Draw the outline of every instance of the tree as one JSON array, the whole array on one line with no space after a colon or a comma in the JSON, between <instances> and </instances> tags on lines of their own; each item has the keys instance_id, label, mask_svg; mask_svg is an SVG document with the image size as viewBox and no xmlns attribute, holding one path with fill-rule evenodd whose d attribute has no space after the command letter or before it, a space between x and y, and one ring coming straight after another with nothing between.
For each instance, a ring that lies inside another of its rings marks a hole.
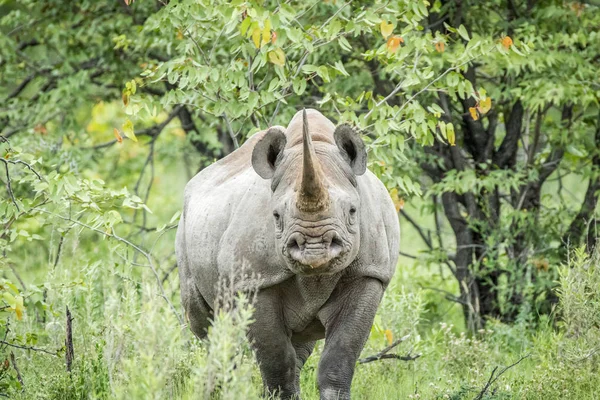
<instances>
[{"instance_id":1,"label":"tree","mask_svg":"<svg viewBox=\"0 0 600 400\"><path fill-rule=\"evenodd\" d=\"M352 123L364 131L370 154L370 168L382 178L400 210L403 196L426 199L437 228L444 226L439 211L443 210L456 242L445 241L439 229L429 233L404 211L405 218L416 225L435 258L453 272L468 325L475 330L490 316L512 321L525 306L548 312L556 264L564 258L564 242L595 244L595 211L599 190L598 65L599 6L589 3L486 1L321 2L163 1L57 2L7 1L0 5L0 151L6 195L0 201L2 264L19 280L20 258L36 245L57 266L64 237L76 228L115 241L114 252L124 245L149 262L161 291L172 266L172 254L162 254L164 268L148 247L148 236L176 223L177 215L165 222L148 213L156 171L184 159L189 174L232 151L256 131L275 124L285 124L300 107L316 107L336 121ZM7 319L28 311L45 312L46 289L8 283L1 287ZM564 197L566 178L588 182L585 197L575 202ZM58 244L41 239L55 230L61 235ZM549 187L558 187L557 196L548 196ZM176 293L163 293L169 305Z\"/></svg>"},{"instance_id":2,"label":"tree","mask_svg":"<svg viewBox=\"0 0 600 400\"><path fill-rule=\"evenodd\" d=\"M556 266L564 259L568 245L578 245L585 237L590 251L594 248L596 233L593 228L597 201L599 128L598 102L599 98L597 75L600 59L599 49L588 38L598 35L598 16L596 8L578 3L517 3L510 1L463 7L447 2L433 19L445 19L464 26L471 35L504 37L500 43L509 50L519 38L528 42L528 56L480 59L461 72L463 77L494 103L441 92L434 99L444 111L443 120L453 121L457 128L457 147L437 143L426 148L419 158L421 166L433 183L429 189L435 207L441 205L456 238L456 253L450 257L453 273L458 281L467 320L473 328L479 328L487 316L513 322L525 305L546 313L555 297L550 290L556 278ZM564 199L563 178L574 175L581 181L588 181L588 189L582 202Z\"/></svg>"}]
</instances>

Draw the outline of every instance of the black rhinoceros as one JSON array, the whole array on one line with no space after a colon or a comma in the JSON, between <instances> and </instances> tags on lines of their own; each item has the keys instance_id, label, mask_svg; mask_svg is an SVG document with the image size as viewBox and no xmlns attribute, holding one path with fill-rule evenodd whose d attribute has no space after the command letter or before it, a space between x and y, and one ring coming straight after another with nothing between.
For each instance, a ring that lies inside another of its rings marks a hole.
<instances>
[{"instance_id":1,"label":"black rhinoceros","mask_svg":"<svg viewBox=\"0 0 600 400\"><path fill-rule=\"evenodd\" d=\"M183 211L177 232L176 245L182 303L192 331L200 338L205 336L216 298L217 282L245 263L257 278L254 320L248 333L259 364L265 389L284 398L299 396L299 373L318 339L325 338L324 350L319 363L318 380L321 399L346 399L350 397L350 388L356 362L367 338L380 300L395 270L399 245L399 224L395 208L384 186L375 175L366 169L366 150L360 135L347 125L336 126L315 109L296 114L287 128L276 126L256 134L237 150L199 173L186 185Z\"/></svg>"}]
</instances>

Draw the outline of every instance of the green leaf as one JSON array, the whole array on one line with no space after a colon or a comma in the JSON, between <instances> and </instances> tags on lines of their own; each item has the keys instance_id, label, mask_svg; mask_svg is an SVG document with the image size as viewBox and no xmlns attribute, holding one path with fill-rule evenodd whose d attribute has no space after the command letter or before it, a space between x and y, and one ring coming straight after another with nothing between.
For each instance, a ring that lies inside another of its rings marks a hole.
<instances>
[{"instance_id":1,"label":"green leaf","mask_svg":"<svg viewBox=\"0 0 600 400\"><path fill-rule=\"evenodd\" d=\"M125 135L130 139L135 142L139 142L135 134L134 129L133 123L128 119L127 118L125 122L122 126L122 130Z\"/></svg>"},{"instance_id":2,"label":"green leaf","mask_svg":"<svg viewBox=\"0 0 600 400\"><path fill-rule=\"evenodd\" d=\"M467 41L471 40L466 29L464 26L464 25L461 24L458 29L458 32L461 37Z\"/></svg>"}]
</instances>

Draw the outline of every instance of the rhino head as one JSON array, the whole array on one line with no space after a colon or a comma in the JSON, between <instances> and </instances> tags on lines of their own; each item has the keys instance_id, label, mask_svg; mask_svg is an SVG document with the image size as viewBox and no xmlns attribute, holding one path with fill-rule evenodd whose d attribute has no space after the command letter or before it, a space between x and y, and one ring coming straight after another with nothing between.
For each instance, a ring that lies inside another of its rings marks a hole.
<instances>
[{"instance_id":1,"label":"rhino head","mask_svg":"<svg viewBox=\"0 0 600 400\"><path fill-rule=\"evenodd\" d=\"M252 167L263 179L271 179L271 201L272 221L266 222L274 225L277 249L287 267L294 273L304 275L333 274L347 267L357 256L360 244L360 231L359 227L360 201L356 177L365 173L367 156L364 144L359 134L348 125L335 126L318 111L310 110L310 119L305 109L300 120L298 113L288 127L286 135L281 128L271 128L255 146L252 156Z\"/></svg>"}]
</instances>

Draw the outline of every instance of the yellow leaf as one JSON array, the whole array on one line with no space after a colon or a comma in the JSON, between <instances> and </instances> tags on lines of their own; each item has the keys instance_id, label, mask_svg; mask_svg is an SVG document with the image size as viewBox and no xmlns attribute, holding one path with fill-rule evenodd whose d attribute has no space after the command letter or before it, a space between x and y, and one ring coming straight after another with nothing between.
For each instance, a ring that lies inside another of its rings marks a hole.
<instances>
[{"instance_id":1,"label":"yellow leaf","mask_svg":"<svg viewBox=\"0 0 600 400\"><path fill-rule=\"evenodd\" d=\"M473 120L475 120L475 121L479 119L479 117L477 113L477 109L474 107L470 107L469 110L469 112Z\"/></svg>"},{"instance_id":2,"label":"yellow leaf","mask_svg":"<svg viewBox=\"0 0 600 400\"><path fill-rule=\"evenodd\" d=\"M446 123L446 135L448 142L451 146L455 146L455 133L454 128L452 123L448 123L447 125Z\"/></svg>"},{"instance_id":3,"label":"yellow leaf","mask_svg":"<svg viewBox=\"0 0 600 400\"><path fill-rule=\"evenodd\" d=\"M404 40L400 37L394 36L392 36L388 39L387 44L387 48L388 52L395 53L398 49L400 45L400 43L404 43Z\"/></svg>"},{"instance_id":4,"label":"yellow leaf","mask_svg":"<svg viewBox=\"0 0 600 400\"><path fill-rule=\"evenodd\" d=\"M283 66L285 63L285 54L281 48L278 48L268 53L268 58L270 62L276 65Z\"/></svg>"},{"instance_id":5,"label":"yellow leaf","mask_svg":"<svg viewBox=\"0 0 600 400\"><path fill-rule=\"evenodd\" d=\"M387 340L389 346L391 346L393 342L393 334L391 330L387 329L384 332L384 334Z\"/></svg>"},{"instance_id":6,"label":"yellow leaf","mask_svg":"<svg viewBox=\"0 0 600 400\"><path fill-rule=\"evenodd\" d=\"M507 36L502 39L502 44L508 51L513 44L513 43L512 39L508 36Z\"/></svg>"},{"instance_id":7,"label":"yellow leaf","mask_svg":"<svg viewBox=\"0 0 600 400\"><path fill-rule=\"evenodd\" d=\"M399 212L404 206L404 201L403 199L399 197L397 188L392 188L389 193L391 197L397 212Z\"/></svg>"},{"instance_id":8,"label":"yellow leaf","mask_svg":"<svg viewBox=\"0 0 600 400\"><path fill-rule=\"evenodd\" d=\"M251 35L252 36L252 40L256 48L260 48L260 44L261 30L259 27L255 27Z\"/></svg>"},{"instance_id":9,"label":"yellow leaf","mask_svg":"<svg viewBox=\"0 0 600 400\"><path fill-rule=\"evenodd\" d=\"M23 301L23 297L21 296L16 296L15 298L16 302L15 309L15 313L18 320L21 320L23 315L24 309Z\"/></svg>"},{"instance_id":10,"label":"yellow leaf","mask_svg":"<svg viewBox=\"0 0 600 400\"><path fill-rule=\"evenodd\" d=\"M116 128L115 127L113 132L116 139L118 143L122 143L123 141L123 139L118 129Z\"/></svg>"},{"instance_id":11,"label":"yellow leaf","mask_svg":"<svg viewBox=\"0 0 600 400\"><path fill-rule=\"evenodd\" d=\"M131 122L128 118L122 126L123 133L130 139L135 142L137 142L138 141L136 136L134 132L134 127L132 122Z\"/></svg>"},{"instance_id":12,"label":"yellow leaf","mask_svg":"<svg viewBox=\"0 0 600 400\"><path fill-rule=\"evenodd\" d=\"M477 106L478 111L482 114L486 114L491 108L491 99L492 98L488 97L485 99L480 101L478 107Z\"/></svg>"},{"instance_id":13,"label":"yellow leaf","mask_svg":"<svg viewBox=\"0 0 600 400\"><path fill-rule=\"evenodd\" d=\"M260 47L262 47L268 43L270 41L271 37L271 23L270 19L269 19L265 21L265 25L262 32L262 38Z\"/></svg>"},{"instance_id":14,"label":"yellow leaf","mask_svg":"<svg viewBox=\"0 0 600 400\"><path fill-rule=\"evenodd\" d=\"M385 20L381 22L380 26L380 30L383 37L386 38L392 34L394 26L390 23L387 23L389 22Z\"/></svg>"}]
</instances>

